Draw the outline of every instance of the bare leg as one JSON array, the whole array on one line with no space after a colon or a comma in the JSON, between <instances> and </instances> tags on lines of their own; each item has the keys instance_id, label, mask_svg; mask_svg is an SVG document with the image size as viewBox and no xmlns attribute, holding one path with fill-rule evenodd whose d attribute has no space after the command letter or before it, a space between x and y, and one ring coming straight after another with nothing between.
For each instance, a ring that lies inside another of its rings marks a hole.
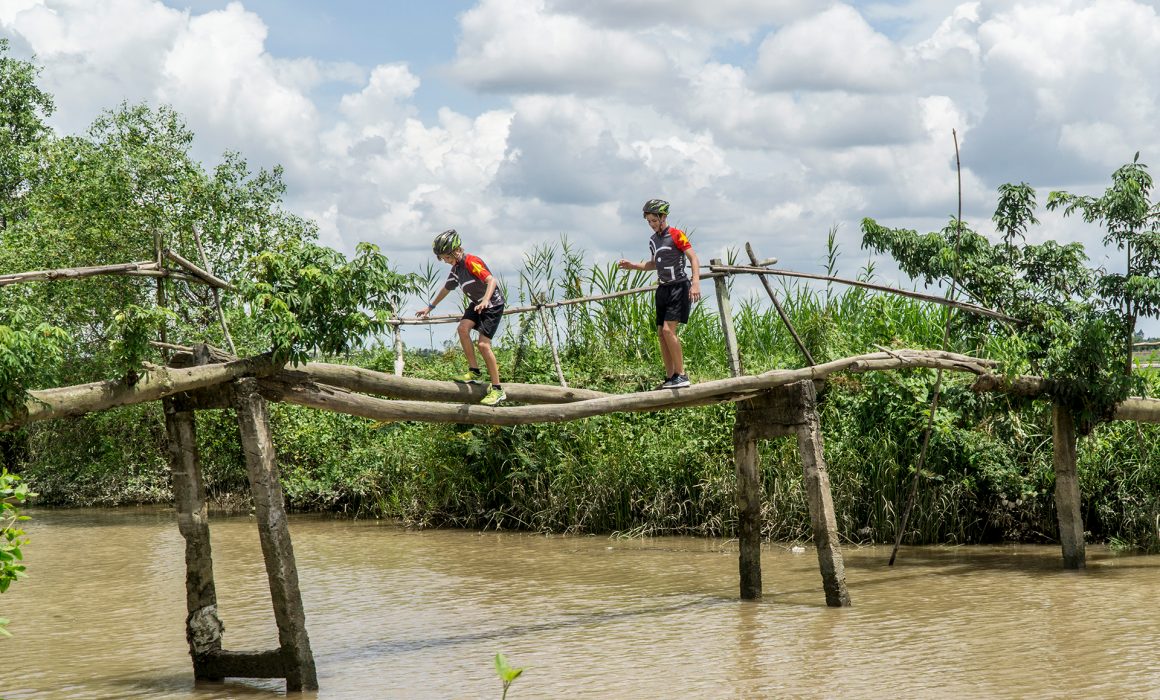
<instances>
[{"instance_id":1,"label":"bare leg","mask_svg":"<svg viewBox=\"0 0 1160 700\"><path fill-rule=\"evenodd\" d=\"M677 331L679 322L666 320L659 332L662 347L666 361L666 371L670 374L684 374L683 353L681 343Z\"/></svg>"},{"instance_id":2,"label":"bare leg","mask_svg":"<svg viewBox=\"0 0 1160 700\"><path fill-rule=\"evenodd\" d=\"M470 332L475 326L475 322L468 319L463 319L459 322L458 329L458 334L463 351L470 367L473 368L478 368L477 359L475 353L474 346L471 340Z\"/></svg>"},{"instance_id":3,"label":"bare leg","mask_svg":"<svg viewBox=\"0 0 1160 700\"><path fill-rule=\"evenodd\" d=\"M657 326L658 339L665 368L665 379L669 378L676 372L673 368L674 364L672 360L670 347L666 341L665 332L665 326Z\"/></svg>"},{"instance_id":4,"label":"bare leg","mask_svg":"<svg viewBox=\"0 0 1160 700\"><path fill-rule=\"evenodd\" d=\"M498 365L497 361L491 347L491 339L480 334L478 342L479 351L485 362L490 378L492 385L500 386L500 381Z\"/></svg>"}]
</instances>

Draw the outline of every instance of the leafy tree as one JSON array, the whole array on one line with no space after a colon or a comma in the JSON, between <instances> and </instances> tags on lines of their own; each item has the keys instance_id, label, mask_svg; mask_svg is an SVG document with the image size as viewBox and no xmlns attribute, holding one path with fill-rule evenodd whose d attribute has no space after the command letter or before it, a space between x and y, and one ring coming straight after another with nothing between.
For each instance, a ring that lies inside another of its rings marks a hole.
<instances>
[{"instance_id":1,"label":"leafy tree","mask_svg":"<svg viewBox=\"0 0 1160 700\"><path fill-rule=\"evenodd\" d=\"M252 258L247 279L241 283L242 296L248 301L257 328L268 340L276 356L296 363L305 361L309 353L340 354L348 352L369 336L386 331L390 317L396 315L402 294L419 291L415 275L402 275L391 269L387 260L374 245L360 242L355 258L348 261L338 251L308 243L292 243L279 250L263 252Z\"/></svg>"},{"instance_id":2,"label":"leafy tree","mask_svg":"<svg viewBox=\"0 0 1160 700\"><path fill-rule=\"evenodd\" d=\"M42 120L54 111L53 99L34 83L39 70L34 64L8 57L9 41L0 37L0 236L10 222L21 216L21 201L37 171L38 149L43 140L49 136L49 129Z\"/></svg>"},{"instance_id":3,"label":"leafy tree","mask_svg":"<svg viewBox=\"0 0 1160 700\"><path fill-rule=\"evenodd\" d=\"M1117 249L1126 251L1126 273L1106 273L1100 276L1099 291L1103 297L1118 306L1122 315L1121 332L1126 352L1126 373L1132 372L1132 340L1138 315L1154 316L1160 308L1160 236L1160 204L1150 202L1153 180L1145 164L1140 163L1138 151L1131 162L1120 167L1112 175L1112 184L1101 197L1082 196L1056 190L1049 195L1047 207L1051 211L1062 207L1065 217L1079 210L1087 222L1100 222L1106 226L1103 244L1115 244Z\"/></svg>"},{"instance_id":4,"label":"leafy tree","mask_svg":"<svg viewBox=\"0 0 1160 700\"><path fill-rule=\"evenodd\" d=\"M1015 360L1028 362L1030 369L1049 380L1053 398L1067 406L1074 413L1079 431L1086 434L1099 422L1110 419L1115 405L1134 391L1144 390L1138 378L1118 371L1119 363L1114 361L1126 330L1117 297L1105 294L1109 286L1105 272L1087 267L1087 257L1081 244L1060 245L1054 242L1016 247L1015 238L1022 239L1029 225L1034 223L1035 191L1024 184L1001 186L998 207L993 218L1003 236L1003 243L993 246L985 237L964 227L956 246L954 222L943 231L919 236L915 231L885 228L871 219L863 220L863 247L891 254L905 273L929 283L956 280L978 303L999 309L1025 322L1016 327L1007 327L987 318L959 315L959 331L968 334L981 346L987 337L997 333L1014 337L1024 356Z\"/></svg>"}]
</instances>

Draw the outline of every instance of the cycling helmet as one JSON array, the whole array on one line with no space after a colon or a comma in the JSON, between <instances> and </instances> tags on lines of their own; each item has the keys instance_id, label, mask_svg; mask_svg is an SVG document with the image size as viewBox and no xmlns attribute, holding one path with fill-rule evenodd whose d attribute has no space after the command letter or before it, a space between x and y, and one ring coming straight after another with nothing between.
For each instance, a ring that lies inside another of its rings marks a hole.
<instances>
[{"instance_id":1,"label":"cycling helmet","mask_svg":"<svg viewBox=\"0 0 1160 700\"><path fill-rule=\"evenodd\" d=\"M647 216L648 214L665 215L669 213L670 206L667 201L660 199L650 199L643 205L643 214Z\"/></svg>"},{"instance_id":2,"label":"cycling helmet","mask_svg":"<svg viewBox=\"0 0 1160 700\"><path fill-rule=\"evenodd\" d=\"M439 234L434 240L433 245L433 251L436 256L440 256L452 253L456 249L461 247L461 240L455 229L449 229Z\"/></svg>"}]
</instances>

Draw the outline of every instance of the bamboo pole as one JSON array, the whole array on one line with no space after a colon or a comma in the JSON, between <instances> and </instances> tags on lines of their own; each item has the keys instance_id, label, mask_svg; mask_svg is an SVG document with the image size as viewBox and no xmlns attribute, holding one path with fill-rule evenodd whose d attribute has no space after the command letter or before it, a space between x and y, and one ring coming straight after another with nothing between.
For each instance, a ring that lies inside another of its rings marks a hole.
<instances>
[{"instance_id":1,"label":"bamboo pole","mask_svg":"<svg viewBox=\"0 0 1160 700\"><path fill-rule=\"evenodd\" d=\"M778 314L800 350L806 358L808 364L812 366L816 364L814 359L799 336L791 321L781 305L766 275L758 275ZM753 266L759 266L756 254L751 244L746 241L745 248Z\"/></svg>"},{"instance_id":2,"label":"bamboo pole","mask_svg":"<svg viewBox=\"0 0 1160 700\"><path fill-rule=\"evenodd\" d=\"M161 252L164 256L184 268L191 274L199 279L208 286L221 289L233 290L235 288L228 283L196 265L171 249L166 248Z\"/></svg>"},{"instance_id":3,"label":"bamboo pole","mask_svg":"<svg viewBox=\"0 0 1160 700\"><path fill-rule=\"evenodd\" d=\"M132 272L152 271L156 272L160 270L160 264L156 261L140 261L136 262L109 265L69 268L12 273L0 275L0 286L36 281L53 281L67 279L78 279L101 275L109 275L128 274Z\"/></svg>"},{"instance_id":4,"label":"bamboo pole","mask_svg":"<svg viewBox=\"0 0 1160 700\"><path fill-rule=\"evenodd\" d=\"M738 345L734 329L728 287L728 276L714 278L716 298L719 312L719 316L723 331L727 355L731 376L736 377L742 375L742 368ZM721 265L721 259L711 259L711 265Z\"/></svg>"},{"instance_id":5,"label":"bamboo pole","mask_svg":"<svg viewBox=\"0 0 1160 700\"><path fill-rule=\"evenodd\" d=\"M211 291L220 324L223 330L223 334L231 353L237 354L236 347L232 339L222 305L219 287L211 286ZM196 225L191 228L193 234L199 257L203 267L212 274L212 268L206 255L198 227Z\"/></svg>"},{"instance_id":6,"label":"bamboo pole","mask_svg":"<svg viewBox=\"0 0 1160 700\"><path fill-rule=\"evenodd\" d=\"M849 279L777 269L763 269L747 266L728 266L723 265L709 267L715 272L782 276L835 282L898 295L947 306L971 313L1013 323L1024 323L1019 319L970 303L951 300L946 298Z\"/></svg>"}]
</instances>

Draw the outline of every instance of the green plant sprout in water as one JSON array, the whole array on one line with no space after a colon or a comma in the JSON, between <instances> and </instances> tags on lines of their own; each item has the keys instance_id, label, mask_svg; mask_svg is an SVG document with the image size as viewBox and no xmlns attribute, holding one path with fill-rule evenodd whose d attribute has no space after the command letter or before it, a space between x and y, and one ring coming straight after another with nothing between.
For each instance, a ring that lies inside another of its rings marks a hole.
<instances>
[{"instance_id":1,"label":"green plant sprout in water","mask_svg":"<svg viewBox=\"0 0 1160 700\"><path fill-rule=\"evenodd\" d=\"M508 663L505 656L501 653L497 653L495 657L495 665L497 674L500 678L503 684L503 690L502 699L506 700L508 690L511 685L523 672L525 668L512 668Z\"/></svg>"}]
</instances>

